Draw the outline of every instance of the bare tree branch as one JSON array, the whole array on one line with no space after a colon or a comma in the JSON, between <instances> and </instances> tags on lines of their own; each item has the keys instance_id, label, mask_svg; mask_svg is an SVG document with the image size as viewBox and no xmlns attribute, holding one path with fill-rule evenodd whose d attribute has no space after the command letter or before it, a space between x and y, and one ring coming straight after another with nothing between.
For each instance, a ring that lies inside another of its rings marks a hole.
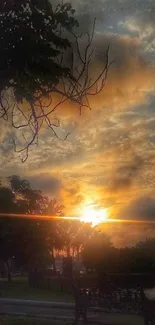
<instances>
[{"instance_id":1,"label":"bare tree branch","mask_svg":"<svg viewBox=\"0 0 155 325\"><path fill-rule=\"evenodd\" d=\"M109 55L110 45L106 50L102 69L98 76L92 79L91 74L91 65L93 65L93 57L94 51L92 47L95 29L95 19L94 21L91 34L86 34L87 42L84 49L81 50L80 45L81 38L83 35L78 36L72 32L71 33L73 40L70 52L71 53L69 62L70 66L70 73L68 77L61 77L59 85L49 85L45 87L40 86L40 89L34 95L34 99L29 102L29 107L25 111L23 106L17 102L12 91L8 95L8 91L1 92L0 101L0 117L6 120L10 117L9 113L11 110L11 118L12 126L16 129L28 130L29 134L28 140L24 134L23 137L25 144L22 149L17 149L17 144L15 139L13 139L13 144L15 152L24 153L24 158L22 158L22 162L26 161L28 157L30 148L33 145L38 143L38 136L43 124L53 131L54 136L61 140L65 140L67 139L70 134L69 132L63 139L61 139L55 129L60 128L60 122L58 119L56 123L52 122L52 113L60 106L68 102L72 102L78 105L80 115L82 112L82 108L86 107L91 110L89 98L98 94L102 91L105 86L107 80L109 69L113 61L109 61ZM56 59L60 66L64 66L65 60L63 51ZM54 94L59 95L59 100L54 104ZM59 8L55 8L56 12ZM26 73L29 73L28 68Z\"/></svg>"}]
</instances>

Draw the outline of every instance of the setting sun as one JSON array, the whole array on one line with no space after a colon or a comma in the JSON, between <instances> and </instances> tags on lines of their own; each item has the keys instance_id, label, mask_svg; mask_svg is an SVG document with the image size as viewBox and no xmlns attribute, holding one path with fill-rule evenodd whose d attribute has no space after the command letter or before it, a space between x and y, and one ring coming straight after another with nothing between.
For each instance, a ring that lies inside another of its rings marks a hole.
<instances>
[{"instance_id":1,"label":"setting sun","mask_svg":"<svg viewBox=\"0 0 155 325\"><path fill-rule=\"evenodd\" d=\"M91 223L92 225L92 227L94 227L102 223L107 221L108 219L108 213L107 209L104 208L100 209L96 209L90 206L85 208L82 215L80 219L81 221L87 223Z\"/></svg>"}]
</instances>

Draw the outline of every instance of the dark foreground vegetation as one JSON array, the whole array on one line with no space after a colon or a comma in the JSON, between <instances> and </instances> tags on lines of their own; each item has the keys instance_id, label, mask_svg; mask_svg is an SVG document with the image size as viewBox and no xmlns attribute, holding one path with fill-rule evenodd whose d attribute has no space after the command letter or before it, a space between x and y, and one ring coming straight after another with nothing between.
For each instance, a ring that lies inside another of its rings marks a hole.
<instances>
[{"instance_id":1,"label":"dark foreground vegetation","mask_svg":"<svg viewBox=\"0 0 155 325\"><path fill-rule=\"evenodd\" d=\"M21 179L17 176L8 177L5 187L1 182L0 191L0 248L1 296L10 297L18 297L30 299L63 300L71 301L73 296L73 285L90 287L97 281L102 281L105 276L119 285L123 286L141 284L146 287L152 287L155 285L154 281L155 267L155 239L153 238L140 242L134 247L116 248L104 233L92 228L90 224L84 224L78 221L54 220L47 220L41 216L63 215L63 207L54 199L50 199L42 194L41 191L33 190L29 182ZM58 268L56 263L58 256L62 259L62 267ZM20 215L31 215L31 218L24 218ZM17 218L10 216L10 213L16 214ZM34 215L38 215L38 218L33 218Z\"/></svg>"}]
</instances>

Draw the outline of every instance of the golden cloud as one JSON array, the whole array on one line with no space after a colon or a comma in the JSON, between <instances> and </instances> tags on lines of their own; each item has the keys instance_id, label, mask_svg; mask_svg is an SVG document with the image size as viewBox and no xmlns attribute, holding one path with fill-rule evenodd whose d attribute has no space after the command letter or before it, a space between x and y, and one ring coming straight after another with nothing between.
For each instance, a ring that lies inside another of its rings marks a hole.
<instances>
[{"instance_id":1,"label":"golden cloud","mask_svg":"<svg viewBox=\"0 0 155 325\"><path fill-rule=\"evenodd\" d=\"M124 36L120 36L112 34L104 35L100 34L95 36L93 45L94 51L90 72L90 76L93 80L101 71L104 65L105 55L106 50L110 45L109 56L109 61L114 61L112 65L110 66L106 84L103 90L98 95L89 97L89 100L92 110L111 108L118 110L122 110L147 102L147 94L154 89L155 79L155 68L145 61L140 53L140 48L141 44L139 39L136 37ZM73 119L76 118L80 120L81 118L78 114L78 105L68 102L58 108L56 113L60 116L67 115ZM89 111L88 109L84 107L82 112L83 118L88 117Z\"/></svg>"},{"instance_id":2,"label":"golden cloud","mask_svg":"<svg viewBox=\"0 0 155 325\"><path fill-rule=\"evenodd\" d=\"M106 48L110 45L109 60L114 60L114 63L110 67L108 77L104 88L98 95L89 97L89 100L92 111L90 112L88 108L83 107L82 114L82 118L79 114L78 105L68 101L58 107L50 116L51 122L56 123L56 118L59 118L62 123L62 127L67 131L61 132L56 127L55 131L63 138L75 127L78 133L80 125L84 126L89 120L96 119L96 124L99 123L99 110L104 116L109 116L115 112L118 112L126 110L137 105L147 103L149 92L154 88L155 74L155 68L147 63L142 57L139 52L140 46L140 42L138 38L132 38L129 36L120 36L112 34L102 35L104 34L95 35L93 44L94 52L90 69L90 77L95 78L97 74L99 74L104 65ZM24 147L24 140L22 136L23 129L14 131L14 138L17 132L17 138L21 138L20 147ZM53 104L46 110L50 110L59 102L60 98L59 95L53 93ZM44 133L48 130L43 126L41 130L40 137L44 137ZM29 129L24 127L24 134L28 135ZM49 135L53 137L53 133L49 129ZM72 123L77 125L71 125ZM68 130L68 125L70 126Z\"/></svg>"},{"instance_id":3,"label":"golden cloud","mask_svg":"<svg viewBox=\"0 0 155 325\"><path fill-rule=\"evenodd\" d=\"M64 211L65 215L74 215L74 214L76 207L80 205L84 198L82 193L82 189L79 183L74 180L70 178L66 179L64 179L62 189L61 187L60 198L62 203L64 207Z\"/></svg>"}]
</instances>

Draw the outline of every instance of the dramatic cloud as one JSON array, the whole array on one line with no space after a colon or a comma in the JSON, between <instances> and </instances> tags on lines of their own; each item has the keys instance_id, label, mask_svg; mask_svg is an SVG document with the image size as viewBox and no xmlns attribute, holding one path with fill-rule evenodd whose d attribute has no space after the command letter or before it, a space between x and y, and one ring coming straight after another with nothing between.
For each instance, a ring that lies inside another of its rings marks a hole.
<instances>
[{"instance_id":1,"label":"dramatic cloud","mask_svg":"<svg viewBox=\"0 0 155 325\"><path fill-rule=\"evenodd\" d=\"M150 238L155 237L155 225L142 224L130 223L126 224L118 223L108 226L104 225L104 229L113 243L116 247L131 246L131 247L135 245L140 241L144 241L146 238Z\"/></svg>"},{"instance_id":2,"label":"dramatic cloud","mask_svg":"<svg viewBox=\"0 0 155 325\"><path fill-rule=\"evenodd\" d=\"M82 189L80 184L74 179L70 178L72 177L68 177L63 179L63 188L62 186L60 197L62 202L64 206L64 211L66 215L76 215L76 210L83 201L84 199L84 194L83 189Z\"/></svg>"},{"instance_id":3,"label":"dramatic cloud","mask_svg":"<svg viewBox=\"0 0 155 325\"><path fill-rule=\"evenodd\" d=\"M34 189L38 189L44 191L42 192L46 194L49 196L59 196L60 191L62 186L61 180L57 178L50 174L39 174L28 177L28 179L32 185Z\"/></svg>"},{"instance_id":4,"label":"dramatic cloud","mask_svg":"<svg viewBox=\"0 0 155 325\"><path fill-rule=\"evenodd\" d=\"M64 206L64 214L76 215L83 205L94 204L98 207L107 207L111 217L115 218L145 220L154 220L155 210L155 201L154 197L155 181L154 167L155 163L155 98L154 94L155 88L154 42L155 28L154 11L155 5L153 0L103 0L97 1L72 1L75 6L80 24L80 29L84 32L91 30L94 17L97 16L96 29L92 46L94 51L90 68L90 75L93 79L101 70L105 62L105 53L109 45L109 61L114 61L109 70L107 81L103 90L98 96L93 96L89 98L92 109L83 108L82 115L78 115L78 107L69 102L60 106L52 116L53 120L59 118L62 126L57 130L60 137L64 139L67 133L71 133L65 142L56 139L50 130L43 129L39 139L39 145L31 147L28 161L23 165L20 161L20 155L14 154L10 142L15 135L14 131L10 128L10 134L5 127L1 128L0 136L2 140L0 150L1 155L0 166L0 173L4 175L18 174L31 181L33 188L39 188L49 195L57 197ZM121 224L104 225L104 229L118 246L129 244L131 245L137 241L155 233L153 226L141 224ZM86 45L87 35L81 38L81 51ZM53 105L60 99L54 96ZM22 138L22 131L18 136Z\"/></svg>"},{"instance_id":5,"label":"dramatic cloud","mask_svg":"<svg viewBox=\"0 0 155 325\"><path fill-rule=\"evenodd\" d=\"M116 166L116 168L114 171L113 175L111 176L110 189L111 191L115 191L124 190L130 188L130 187L137 178L138 175L142 169L144 165L144 162L141 157L140 157L136 155L131 155L131 161L129 161L125 162L120 165Z\"/></svg>"},{"instance_id":6,"label":"dramatic cloud","mask_svg":"<svg viewBox=\"0 0 155 325\"><path fill-rule=\"evenodd\" d=\"M51 130L43 130L40 136L39 150L33 149L32 147L32 152L38 152L38 158L36 155L35 159L41 166L45 166L51 155L51 150L53 151L52 160L54 165L58 163L58 154L60 158L60 163L66 163L66 161L77 160L77 155L82 156L85 150L77 143L77 138L81 136L80 132L82 127L83 137L87 137L87 132L85 132L85 125L92 119L96 119L96 125L103 120L105 115L109 115L112 109L117 112L137 106L141 104L148 103L148 94L154 89L155 69L143 60L139 53L139 42L138 38L132 38L129 36L120 36L112 34L99 34L95 36L93 46L94 50L94 54L90 68L90 76L95 77L100 72L103 67L105 58L105 52L110 44L109 61L114 61L110 68L106 84L103 90L99 95L90 97L89 101L92 108L92 115L88 109L83 108L82 117L78 114L77 106L69 102L60 106L55 113L51 117L53 120L59 118L61 122L61 128L56 130L61 138L65 138L68 132L72 134L65 143L56 140ZM23 130L25 135L27 131L26 129L17 131L10 129L9 139L16 137L16 131L19 142L19 148L24 145ZM40 156L41 150L43 150L42 161L40 161ZM5 155L6 150L3 145L2 151ZM59 98L54 97L53 101L59 101ZM92 125L90 132L93 132ZM73 140L75 136L76 141Z\"/></svg>"},{"instance_id":7,"label":"dramatic cloud","mask_svg":"<svg viewBox=\"0 0 155 325\"><path fill-rule=\"evenodd\" d=\"M142 196L144 197L137 198L129 203L129 205L123 209L124 210L120 212L120 217L131 220L154 221L155 221L155 197L151 196Z\"/></svg>"}]
</instances>

